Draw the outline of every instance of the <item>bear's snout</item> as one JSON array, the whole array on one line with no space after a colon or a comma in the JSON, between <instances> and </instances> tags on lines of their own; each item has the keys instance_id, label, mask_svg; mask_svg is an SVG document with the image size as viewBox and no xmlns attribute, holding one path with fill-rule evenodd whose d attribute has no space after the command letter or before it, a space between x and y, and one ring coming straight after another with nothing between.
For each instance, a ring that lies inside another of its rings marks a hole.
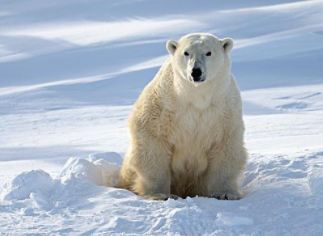
<instances>
[{"instance_id":1,"label":"bear's snout","mask_svg":"<svg viewBox=\"0 0 323 236\"><path fill-rule=\"evenodd\" d=\"M192 71L191 75L193 78L194 82L198 82L201 81L202 72L200 68L193 68Z\"/></svg>"}]
</instances>

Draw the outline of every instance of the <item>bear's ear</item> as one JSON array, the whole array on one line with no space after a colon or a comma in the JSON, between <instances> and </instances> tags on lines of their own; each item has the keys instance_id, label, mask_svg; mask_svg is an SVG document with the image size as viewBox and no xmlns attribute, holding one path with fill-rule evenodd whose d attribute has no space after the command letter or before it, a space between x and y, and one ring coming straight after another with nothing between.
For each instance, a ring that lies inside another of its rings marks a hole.
<instances>
[{"instance_id":1,"label":"bear's ear","mask_svg":"<svg viewBox=\"0 0 323 236\"><path fill-rule=\"evenodd\" d=\"M178 44L176 41L172 40L168 40L166 46L167 49L170 54L170 55L174 55L175 52L177 48Z\"/></svg>"},{"instance_id":2,"label":"bear's ear","mask_svg":"<svg viewBox=\"0 0 323 236\"><path fill-rule=\"evenodd\" d=\"M230 38L224 38L226 39L222 39L221 41L223 48L225 52L230 52L232 50L233 46L233 40Z\"/></svg>"}]
</instances>

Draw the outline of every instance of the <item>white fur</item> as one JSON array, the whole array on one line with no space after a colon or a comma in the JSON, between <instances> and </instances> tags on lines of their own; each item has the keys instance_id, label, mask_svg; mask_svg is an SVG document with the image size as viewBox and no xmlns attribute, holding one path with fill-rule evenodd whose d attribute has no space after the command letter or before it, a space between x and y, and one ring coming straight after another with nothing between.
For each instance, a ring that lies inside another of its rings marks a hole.
<instances>
[{"instance_id":1,"label":"white fur","mask_svg":"<svg viewBox=\"0 0 323 236\"><path fill-rule=\"evenodd\" d=\"M164 64L154 79L145 89L135 105L129 120L129 127L131 143L122 168L120 187L129 189L140 195L153 199L162 199L173 194L183 197L196 195L224 199L239 199L238 178L244 167L247 155L243 145L244 126L242 119L241 97L234 78L231 73L231 62L229 54L234 42L230 39L221 40L210 34L190 34L185 36L178 41L168 41L167 48L171 56ZM200 67L202 71L203 82L193 82L191 72L194 66ZM185 56L183 52L187 52L190 56ZM211 52L211 56L206 56L207 52Z\"/></svg>"}]
</instances>

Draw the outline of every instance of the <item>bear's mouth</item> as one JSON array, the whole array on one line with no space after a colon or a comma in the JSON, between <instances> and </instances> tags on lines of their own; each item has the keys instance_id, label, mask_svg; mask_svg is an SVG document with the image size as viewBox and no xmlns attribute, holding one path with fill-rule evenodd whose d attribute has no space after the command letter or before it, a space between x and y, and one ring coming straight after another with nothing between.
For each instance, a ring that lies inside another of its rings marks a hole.
<instances>
[{"instance_id":1,"label":"bear's mouth","mask_svg":"<svg viewBox=\"0 0 323 236\"><path fill-rule=\"evenodd\" d=\"M191 76L190 77L190 81L194 83L201 83L205 81L205 78L204 77L194 78Z\"/></svg>"}]
</instances>

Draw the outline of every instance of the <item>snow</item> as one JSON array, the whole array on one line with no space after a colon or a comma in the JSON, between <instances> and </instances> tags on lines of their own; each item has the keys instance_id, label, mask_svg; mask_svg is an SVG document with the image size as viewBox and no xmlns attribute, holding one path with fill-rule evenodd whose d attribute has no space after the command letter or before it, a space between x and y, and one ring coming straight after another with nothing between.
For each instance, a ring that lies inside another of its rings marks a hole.
<instances>
[{"instance_id":1,"label":"snow","mask_svg":"<svg viewBox=\"0 0 323 236\"><path fill-rule=\"evenodd\" d=\"M254 220L249 218L236 216L236 214L234 213L225 212L221 212L217 214L217 218L216 222L217 226L222 227L230 226L247 225L252 225Z\"/></svg>"},{"instance_id":2,"label":"snow","mask_svg":"<svg viewBox=\"0 0 323 236\"><path fill-rule=\"evenodd\" d=\"M44 195L48 195L53 188L53 182L49 174L41 170L33 170L28 172L24 172L18 175L3 187L2 200L24 200L29 198L32 193L35 194L35 193Z\"/></svg>"},{"instance_id":3,"label":"snow","mask_svg":"<svg viewBox=\"0 0 323 236\"><path fill-rule=\"evenodd\" d=\"M323 235L322 215L323 201L323 33L323 0L304 1L273 0L269 3L252 0L242 1L204 1L202 5L193 1L139 1L135 0L87 1L52 1L28 0L23 2L7 1L1 3L0 20L0 235L33 235L49 234L54 235L286 235ZM244 197L238 201L223 201L200 197L162 201L148 201L128 191L116 188L123 157L129 144L126 122L133 105L144 87L152 78L167 57L165 44L168 39L177 39L183 34L201 31L210 32L222 37L233 37L235 44L232 54L233 70L242 92L246 130L245 141L250 156L241 182Z\"/></svg>"},{"instance_id":4,"label":"snow","mask_svg":"<svg viewBox=\"0 0 323 236\"><path fill-rule=\"evenodd\" d=\"M67 176L74 176L79 179L82 179L90 183L101 186L101 185L105 186L114 187L119 183L119 178L120 168L117 164L108 162L104 159L98 159L93 162L93 156L90 156L90 161L84 159L76 158L70 158L65 165L59 177L63 178Z\"/></svg>"}]
</instances>

